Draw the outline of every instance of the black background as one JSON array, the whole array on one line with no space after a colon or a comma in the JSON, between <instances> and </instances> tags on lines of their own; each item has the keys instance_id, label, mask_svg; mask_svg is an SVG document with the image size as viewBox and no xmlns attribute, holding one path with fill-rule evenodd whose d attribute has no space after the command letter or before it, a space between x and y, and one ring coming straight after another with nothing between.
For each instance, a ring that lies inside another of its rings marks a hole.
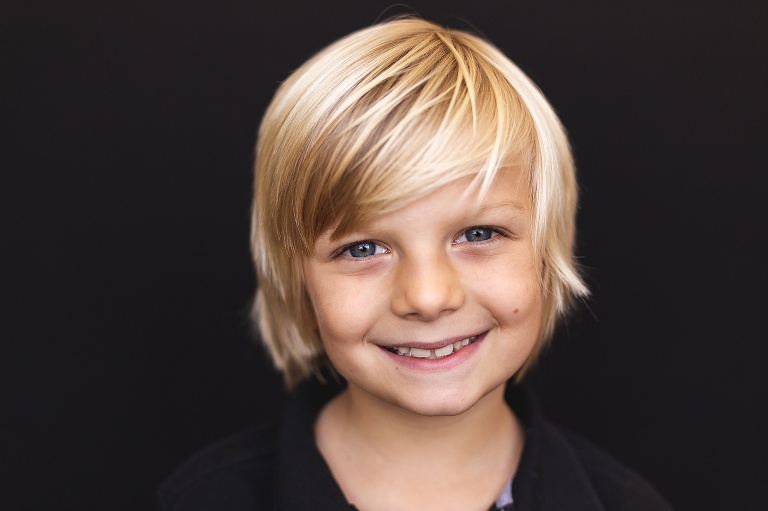
<instances>
[{"instance_id":1,"label":"black background","mask_svg":"<svg viewBox=\"0 0 768 511\"><path fill-rule=\"evenodd\" d=\"M250 169L257 123L278 83L312 53L346 33L407 9L384 2L52 2L14 1L0 10L2 152L0 156L0 404L0 509L147 509L155 486L188 454L273 413L283 397L279 379L249 336L245 315L254 287L248 252ZM767 510L766 359L766 80L768 3L756 0L728 2L413 1L408 4L424 17L457 28L476 27L531 75L556 107L571 135L583 187L579 249L595 297L562 329L532 379L549 417L588 437L648 477L680 510Z\"/></svg>"}]
</instances>

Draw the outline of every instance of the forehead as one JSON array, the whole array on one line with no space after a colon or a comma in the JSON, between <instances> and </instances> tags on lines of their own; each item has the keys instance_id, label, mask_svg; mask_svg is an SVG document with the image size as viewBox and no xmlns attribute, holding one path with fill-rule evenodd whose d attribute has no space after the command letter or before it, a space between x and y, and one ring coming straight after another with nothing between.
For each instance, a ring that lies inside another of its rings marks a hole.
<instances>
[{"instance_id":1,"label":"forehead","mask_svg":"<svg viewBox=\"0 0 768 511\"><path fill-rule=\"evenodd\" d=\"M483 188L482 180L476 174L458 178L424 194L394 203L388 207L359 212L360 206L346 212L346 217L358 219L344 224L337 222L322 230L319 236L331 241L362 229L373 228L385 225L401 225L407 229L409 225L423 224L425 219L444 220L449 222L465 222L509 216L531 217L532 201L527 172L519 167L506 167L501 169L487 187Z\"/></svg>"}]
</instances>

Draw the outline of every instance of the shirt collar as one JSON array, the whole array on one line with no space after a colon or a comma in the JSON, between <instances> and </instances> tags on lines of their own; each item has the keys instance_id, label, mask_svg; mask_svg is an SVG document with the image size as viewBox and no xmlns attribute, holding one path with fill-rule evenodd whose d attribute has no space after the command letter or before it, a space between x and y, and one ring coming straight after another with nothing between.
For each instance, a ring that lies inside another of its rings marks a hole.
<instances>
[{"instance_id":1,"label":"shirt collar","mask_svg":"<svg viewBox=\"0 0 768 511\"><path fill-rule=\"evenodd\" d=\"M301 384L288 401L284 413L280 450L281 454L277 473L276 490L276 509L282 511L347 511L351 509L316 445L314 437L314 422L321 408L343 388L337 383L329 380L325 385L314 381Z\"/></svg>"}]
</instances>

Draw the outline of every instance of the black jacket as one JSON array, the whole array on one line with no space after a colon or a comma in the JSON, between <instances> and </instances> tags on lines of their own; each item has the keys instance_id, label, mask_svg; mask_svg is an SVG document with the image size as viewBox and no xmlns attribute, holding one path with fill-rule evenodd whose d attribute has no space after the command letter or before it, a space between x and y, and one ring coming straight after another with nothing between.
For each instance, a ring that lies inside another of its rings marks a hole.
<instances>
[{"instance_id":1,"label":"black jacket","mask_svg":"<svg viewBox=\"0 0 768 511\"><path fill-rule=\"evenodd\" d=\"M344 497L314 442L313 426L316 415L325 403L339 391L338 385L309 383L301 386L287 404L281 423L255 429L219 443L196 455L172 475L158 491L158 511L349 511L353 509ZM644 479L586 441L559 429L542 419L535 399L525 387L509 385L506 395L508 403L526 427L526 439L521 461L511 487L515 511L661 511L672 509Z\"/></svg>"}]
</instances>

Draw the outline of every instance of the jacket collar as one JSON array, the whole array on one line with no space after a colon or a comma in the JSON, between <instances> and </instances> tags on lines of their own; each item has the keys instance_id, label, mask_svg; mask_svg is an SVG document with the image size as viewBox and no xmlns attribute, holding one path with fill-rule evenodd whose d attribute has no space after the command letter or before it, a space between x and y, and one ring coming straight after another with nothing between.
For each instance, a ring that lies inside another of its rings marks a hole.
<instances>
[{"instance_id":1,"label":"jacket collar","mask_svg":"<svg viewBox=\"0 0 768 511\"><path fill-rule=\"evenodd\" d=\"M275 493L276 509L280 511L350 511L351 507L347 502L340 488L334 479L328 466L317 448L314 437L314 422L321 408L343 388L331 380L324 384L313 381L301 384L290 398L284 411L283 423Z\"/></svg>"},{"instance_id":2,"label":"jacket collar","mask_svg":"<svg viewBox=\"0 0 768 511\"><path fill-rule=\"evenodd\" d=\"M561 511L565 509L572 511L605 511L581 463L570 445L561 432L543 419L538 401L528 386L508 384L505 395L507 403L525 426L526 434L525 443L519 466L513 481L512 492L516 511Z\"/></svg>"}]
</instances>

